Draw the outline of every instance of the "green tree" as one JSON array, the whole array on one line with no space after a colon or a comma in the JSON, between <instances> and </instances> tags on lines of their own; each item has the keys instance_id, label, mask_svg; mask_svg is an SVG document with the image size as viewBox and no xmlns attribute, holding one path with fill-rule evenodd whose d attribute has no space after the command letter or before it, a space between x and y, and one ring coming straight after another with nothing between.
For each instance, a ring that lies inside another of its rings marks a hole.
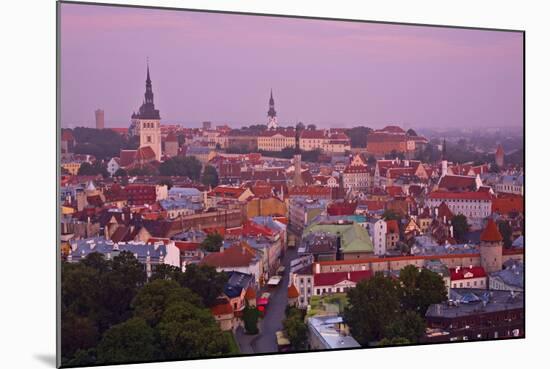
<instances>
[{"instance_id":1,"label":"green tree","mask_svg":"<svg viewBox=\"0 0 550 369\"><path fill-rule=\"evenodd\" d=\"M408 339L400 337L396 337L391 339L385 338L384 338L378 342L377 346L392 346L403 345L407 345L411 343Z\"/></svg>"},{"instance_id":2,"label":"green tree","mask_svg":"<svg viewBox=\"0 0 550 369\"><path fill-rule=\"evenodd\" d=\"M387 211L386 209L382 215L382 218L387 221L390 220L395 220L399 222L397 223L401 223L401 219L403 218L402 214L392 209L388 209Z\"/></svg>"},{"instance_id":3,"label":"green tree","mask_svg":"<svg viewBox=\"0 0 550 369\"><path fill-rule=\"evenodd\" d=\"M91 164L87 162L83 162L80 167L78 171L78 175L86 176L97 175L101 175L105 178L109 176L106 165L102 162L97 160L92 164Z\"/></svg>"},{"instance_id":4,"label":"green tree","mask_svg":"<svg viewBox=\"0 0 550 369\"><path fill-rule=\"evenodd\" d=\"M107 330L97 348L98 363L107 364L139 362L156 360L157 348L155 344L155 334L153 329L141 318L131 318L129 320L114 326Z\"/></svg>"},{"instance_id":5,"label":"green tree","mask_svg":"<svg viewBox=\"0 0 550 369\"><path fill-rule=\"evenodd\" d=\"M367 145L367 137L370 132L372 132L372 129L367 127L362 126L358 126L350 129L345 132L350 139L351 147L356 148L365 148Z\"/></svg>"},{"instance_id":6,"label":"green tree","mask_svg":"<svg viewBox=\"0 0 550 369\"><path fill-rule=\"evenodd\" d=\"M406 311L398 317L399 318L388 325L386 338L390 338L392 340L400 338L405 339L410 343L417 343L425 335L426 323L419 314L413 311Z\"/></svg>"},{"instance_id":7,"label":"green tree","mask_svg":"<svg viewBox=\"0 0 550 369\"><path fill-rule=\"evenodd\" d=\"M510 225L507 221L498 221L497 223L499 231L501 234L503 239L503 243L504 247L511 247L512 243L512 233L513 233L512 229Z\"/></svg>"},{"instance_id":8,"label":"green tree","mask_svg":"<svg viewBox=\"0 0 550 369\"><path fill-rule=\"evenodd\" d=\"M150 164L145 164L143 165L137 166L132 168L128 170L128 175L131 176L157 176L159 173L158 169L154 166Z\"/></svg>"},{"instance_id":9,"label":"green tree","mask_svg":"<svg viewBox=\"0 0 550 369\"><path fill-rule=\"evenodd\" d=\"M408 265L400 271L399 280L401 283L401 304L403 309L412 311L424 316L429 306L433 304L440 303L447 299L447 290L444 281L440 275L425 268L419 269L413 265Z\"/></svg>"},{"instance_id":10,"label":"green tree","mask_svg":"<svg viewBox=\"0 0 550 369\"><path fill-rule=\"evenodd\" d=\"M243 311L243 315L244 327L247 334L253 335L258 333L258 325L257 327L259 316L259 312L256 307L251 307L247 305Z\"/></svg>"},{"instance_id":11,"label":"green tree","mask_svg":"<svg viewBox=\"0 0 550 369\"><path fill-rule=\"evenodd\" d=\"M291 345L294 350L301 350L306 348L307 340L307 326L304 321L305 315L304 311L297 308L291 308L287 310L287 315L283 322L283 326Z\"/></svg>"},{"instance_id":12,"label":"green tree","mask_svg":"<svg viewBox=\"0 0 550 369\"><path fill-rule=\"evenodd\" d=\"M219 356L230 353L231 349L227 336L223 335L218 325L209 310L197 306L186 301L171 302L166 308L158 325L157 329L161 346L163 349L163 359L168 360L173 360L202 357Z\"/></svg>"},{"instance_id":13,"label":"green tree","mask_svg":"<svg viewBox=\"0 0 550 369\"><path fill-rule=\"evenodd\" d=\"M408 137L409 136L418 136L416 132L411 128L412 129L408 129L406 133Z\"/></svg>"},{"instance_id":14,"label":"green tree","mask_svg":"<svg viewBox=\"0 0 550 369\"><path fill-rule=\"evenodd\" d=\"M219 181L218 174L216 170L213 166L210 165L206 165L203 173L201 179L201 183L205 185L206 186L210 186L215 187L218 185Z\"/></svg>"},{"instance_id":15,"label":"green tree","mask_svg":"<svg viewBox=\"0 0 550 369\"><path fill-rule=\"evenodd\" d=\"M360 281L354 289L350 289L347 293L348 301L348 305L344 310L344 318L350 328L351 334L361 345L366 346L373 341L377 341L386 336L386 332L388 325L399 317L400 311L400 299L399 301L400 290L399 283L392 279L384 277L383 273L376 273L371 279Z\"/></svg>"},{"instance_id":16,"label":"green tree","mask_svg":"<svg viewBox=\"0 0 550 369\"><path fill-rule=\"evenodd\" d=\"M91 318L76 315L75 313L62 308L61 333L62 340L61 347L62 355L67 358L71 358L80 350L87 351L87 349L94 348L97 344L100 336L95 322ZM80 355L84 353L83 351Z\"/></svg>"},{"instance_id":17,"label":"green tree","mask_svg":"<svg viewBox=\"0 0 550 369\"><path fill-rule=\"evenodd\" d=\"M173 183L171 179L167 178L166 178L159 181L158 184L162 186L162 185L166 185L169 191L173 186Z\"/></svg>"},{"instance_id":18,"label":"green tree","mask_svg":"<svg viewBox=\"0 0 550 369\"><path fill-rule=\"evenodd\" d=\"M466 234L467 234L469 230L469 226L467 220L467 219L463 214L459 214L452 217L451 223L453 227L453 234L455 239L461 242L467 241L466 240Z\"/></svg>"},{"instance_id":19,"label":"green tree","mask_svg":"<svg viewBox=\"0 0 550 369\"><path fill-rule=\"evenodd\" d=\"M307 130L313 131L317 129L316 125L314 124L308 124L307 126Z\"/></svg>"},{"instance_id":20,"label":"green tree","mask_svg":"<svg viewBox=\"0 0 550 369\"><path fill-rule=\"evenodd\" d=\"M177 156L164 161L159 167L160 175L165 176L186 176L193 180L199 180L200 175L202 167L201 163L194 156L186 157Z\"/></svg>"},{"instance_id":21,"label":"green tree","mask_svg":"<svg viewBox=\"0 0 550 369\"><path fill-rule=\"evenodd\" d=\"M153 327L157 325L168 306L172 304L186 301L191 304L201 306L200 298L194 294L188 289L181 287L176 281L168 280L162 280L158 279L148 283L139 290L131 305L134 311L134 316L142 318Z\"/></svg>"},{"instance_id":22,"label":"green tree","mask_svg":"<svg viewBox=\"0 0 550 369\"><path fill-rule=\"evenodd\" d=\"M224 272L218 272L214 266L190 264L186 268L179 281L182 286L187 288L200 297L205 306L211 306L222 292L224 287L228 280L228 275Z\"/></svg>"},{"instance_id":23,"label":"green tree","mask_svg":"<svg viewBox=\"0 0 550 369\"><path fill-rule=\"evenodd\" d=\"M113 176L116 177L126 177L128 176L128 172L123 168L119 168L114 174Z\"/></svg>"},{"instance_id":24,"label":"green tree","mask_svg":"<svg viewBox=\"0 0 550 369\"><path fill-rule=\"evenodd\" d=\"M223 244L223 236L221 236L218 232L214 232L207 235L205 239L203 240L201 244L201 248L208 252L215 252L219 251Z\"/></svg>"}]
</instances>

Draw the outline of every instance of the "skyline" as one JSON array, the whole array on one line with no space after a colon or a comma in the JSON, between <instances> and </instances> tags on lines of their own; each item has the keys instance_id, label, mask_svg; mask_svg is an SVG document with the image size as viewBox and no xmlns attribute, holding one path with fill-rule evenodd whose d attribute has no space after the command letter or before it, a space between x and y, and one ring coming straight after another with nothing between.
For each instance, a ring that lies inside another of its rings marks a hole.
<instances>
[{"instance_id":1,"label":"skyline","mask_svg":"<svg viewBox=\"0 0 550 369\"><path fill-rule=\"evenodd\" d=\"M197 127L202 121L238 126L267 123L269 91L272 87L280 125L290 125L300 121L326 129L333 123L344 127L367 125L377 129L390 123L407 127L440 128L487 126L494 127L521 127L523 122L523 34L511 32L303 19L82 5L64 3L61 7L61 120L63 126L93 125L95 108L104 109L106 127L129 126L131 113L137 110L143 99L147 57L150 65L155 104L161 115L163 124L180 124Z\"/></svg>"}]
</instances>

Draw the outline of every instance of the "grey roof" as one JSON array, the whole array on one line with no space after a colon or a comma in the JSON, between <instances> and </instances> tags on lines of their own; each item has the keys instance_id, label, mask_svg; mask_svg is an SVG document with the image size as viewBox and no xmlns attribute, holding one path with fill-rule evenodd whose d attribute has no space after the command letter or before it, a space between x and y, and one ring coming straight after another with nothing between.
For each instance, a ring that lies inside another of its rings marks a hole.
<instances>
[{"instance_id":1,"label":"grey roof","mask_svg":"<svg viewBox=\"0 0 550 369\"><path fill-rule=\"evenodd\" d=\"M517 248L523 248L524 246L524 237L525 236L521 235L513 241L512 246L512 247Z\"/></svg>"},{"instance_id":2,"label":"grey roof","mask_svg":"<svg viewBox=\"0 0 550 369\"><path fill-rule=\"evenodd\" d=\"M308 318L308 324L311 333L317 336L324 345L326 349L356 348L362 346L350 335L345 334L344 332L340 330L340 325L344 322L341 316L332 316L316 316Z\"/></svg>"},{"instance_id":3,"label":"grey roof","mask_svg":"<svg viewBox=\"0 0 550 369\"><path fill-rule=\"evenodd\" d=\"M158 262L160 258L166 256L166 247L163 243L149 244L142 242L115 243L102 237L95 237L71 242L71 255L72 261L78 261L91 253L97 252L103 254L108 259L113 258L123 251L131 252L139 261L144 262L149 256L151 261L155 261Z\"/></svg>"},{"instance_id":4,"label":"grey roof","mask_svg":"<svg viewBox=\"0 0 550 369\"><path fill-rule=\"evenodd\" d=\"M515 292L495 290L473 289L451 289L450 299L454 303L443 303L430 305L426 313L426 317L437 318L435 317L450 318L455 318L485 313L489 313L524 308L523 297L523 292Z\"/></svg>"},{"instance_id":5,"label":"grey roof","mask_svg":"<svg viewBox=\"0 0 550 369\"><path fill-rule=\"evenodd\" d=\"M522 262L513 260L509 260L505 265L506 269L500 271L494 272L490 274L490 278L497 278L510 287L514 287L523 290L524 288L524 267Z\"/></svg>"},{"instance_id":6,"label":"grey roof","mask_svg":"<svg viewBox=\"0 0 550 369\"><path fill-rule=\"evenodd\" d=\"M201 196L202 193L196 188L177 187L173 187L168 191L168 195L171 197L190 197Z\"/></svg>"}]
</instances>

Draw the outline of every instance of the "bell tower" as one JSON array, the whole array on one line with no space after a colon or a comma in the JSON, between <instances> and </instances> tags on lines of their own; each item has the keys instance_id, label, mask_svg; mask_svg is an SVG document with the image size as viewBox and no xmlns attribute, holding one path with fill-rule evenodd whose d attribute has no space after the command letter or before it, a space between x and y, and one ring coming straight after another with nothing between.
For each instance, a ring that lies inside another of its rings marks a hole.
<instances>
[{"instance_id":1,"label":"bell tower","mask_svg":"<svg viewBox=\"0 0 550 369\"><path fill-rule=\"evenodd\" d=\"M132 126L135 127L140 138L140 148L150 146L155 153L155 159L160 162L161 158L161 143L160 114L158 109L155 109L154 100L154 95L152 89L152 85L149 68L149 64L147 61L147 66L146 87L144 96L144 100L138 112L132 114Z\"/></svg>"},{"instance_id":2,"label":"bell tower","mask_svg":"<svg viewBox=\"0 0 550 369\"><path fill-rule=\"evenodd\" d=\"M267 114L268 118L268 123L267 125L268 129L277 129L278 127L276 112L274 106L275 105L272 90L271 90L269 102L269 109Z\"/></svg>"}]
</instances>

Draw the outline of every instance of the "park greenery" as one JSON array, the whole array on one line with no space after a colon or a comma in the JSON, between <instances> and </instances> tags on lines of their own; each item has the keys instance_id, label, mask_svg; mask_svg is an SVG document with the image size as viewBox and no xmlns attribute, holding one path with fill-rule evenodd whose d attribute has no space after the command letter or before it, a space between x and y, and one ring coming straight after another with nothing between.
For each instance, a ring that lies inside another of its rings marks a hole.
<instances>
[{"instance_id":1,"label":"park greenery","mask_svg":"<svg viewBox=\"0 0 550 369\"><path fill-rule=\"evenodd\" d=\"M406 266L400 273L399 279L384 276L381 272L376 273L372 278L359 282L356 287L347 292L348 302L343 314L353 336L363 347L375 344L386 345L409 343L417 343L425 332L425 322L423 317L429 305L442 302L447 298L447 292L443 280L438 274L425 269L419 270L414 266Z\"/></svg>"},{"instance_id":2,"label":"park greenery","mask_svg":"<svg viewBox=\"0 0 550 369\"><path fill-rule=\"evenodd\" d=\"M218 233L219 232L215 232L207 235L205 239L202 241L201 246L202 249L208 252L218 252L222 246L223 244L223 236Z\"/></svg>"},{"instance_id":3,"label":"park greenery","mask_svg":"<svg viewBox=\"0 0 550 369\"><path fill-rule=\"evenodd\" d=\"M232 338L223 333L207 308L220 293L227 278L224 273L217 273L213 268L191 265L184 271L160 264L148 281L143 265L131 253L123 252L108 261L102 254L92 253L78 263L62 262L61 327L62 365L67 366L98 365L165 360L175 360L191 358L237 354Z\"/></svg>"},{"instance_id":4,"label":"park greenery","mask_svg":"<svg viewBox=\"0 0 550 369\"><path fill-rule=\"evenodd\" d=\"M305 322L305 310L294 307L287 307L286 312L286 316L283 322L283 327L290 342L291 348L296 351L303 350L307 348L308 336L308 331L307 326Z\"/></svg>"}]
</instances>

